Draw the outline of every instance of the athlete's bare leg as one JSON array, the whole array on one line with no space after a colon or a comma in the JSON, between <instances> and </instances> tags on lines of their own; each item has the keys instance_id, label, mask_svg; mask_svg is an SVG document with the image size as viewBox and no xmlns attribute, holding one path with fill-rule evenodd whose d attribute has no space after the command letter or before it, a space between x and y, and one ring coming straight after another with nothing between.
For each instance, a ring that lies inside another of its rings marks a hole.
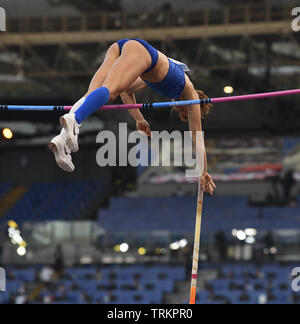
<instances>
[{"instance_id":1,"label":"athlete's bare leg","mask_svg":"<svg viewBox=\"0 0 300 324\"><path fill-rule=\"evenodd\" d=\"M103 83L103 87L105 87L109 90L110 94L110 99L115 100L121 93L129 88L151 65L151 57L145 47L136 41L129 41L124 45L121 56L116 60L111 68L108 73L106 78Z\"/></svg>"},{"instance_id":2,"label":"athlete's bare leg","mask_svg":"<svg viewBox=\"0 0 300 324\"><path fill-rule=\"evenodd\" d=\"M80 126L82 122L98 109L105 105L109 100L113 101L123 92L129 88L151 65L151 57L145 47L136 41L129 41L124 45L121 56L116 59L119 49L114 46L118 44L115 44L111 47L105 63L102 66L96 74L91 83L90 88L91 93L87 96L85 101L75 113L66 114L60 118L60 123L66 132L66 143L72 152L76 152L79 150L78 143L78 137L80 130ZM92 91L95 87L97 90Z\"/></svg>"},{"instance_id":3,"label":"athlete's bare leg","mask_svg":"<svg viewBox=\"0 0 300 324\"><path fill-rule=\"evenodd\" d=\"M105 80L107 76L109 71L115 62L119 57L120 56L119 47L117 43L114 43L108 50L107 52L103 63L93 77L90 83L88 91L85 96L86 97L91 93L102 86L104 81Z\"/></svg>"}]
</instances>

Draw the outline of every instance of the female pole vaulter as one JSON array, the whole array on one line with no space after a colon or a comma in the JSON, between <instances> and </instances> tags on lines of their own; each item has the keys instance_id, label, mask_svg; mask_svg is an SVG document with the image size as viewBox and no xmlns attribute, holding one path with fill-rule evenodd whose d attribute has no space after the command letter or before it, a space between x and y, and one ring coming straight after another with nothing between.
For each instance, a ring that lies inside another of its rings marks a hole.
<instances>
[{"instance_id":1,"label":"female pole vaulter","mask_svg":"<svg viewBox=\"0 0 300 324\"><path fill-rule=\"evenodd\" d=\"M124 39L116 42L108 49L104 62L94 76L90 84L89 89L85 96L74 105L69 113L60 118L60 123L63 129L61 133L50 142L49 147L54 154L58 165L67 172L73 172L75 168L72 162L71 152L75 153L79 151L78 140L81 124L92 114L107 103L113 101L120 95L124 104L136 103L134 93L148 87L161 94L171 99L182 100L195 100L209 98L201 91L196 91L191 81L184 71L188 68L184 64L168 58L145 41L140 39ZM182 121L188 121L195 145L196 139L196 132L202 131L201 119L210 111L211 104L204 104L178 108ZM143 131L147 136L151 136L150 127L139 110L129 110L130 115L136 120L138 130ZM205 170L201 180L203 190L212 195L216 186L207 171L207 162L205 157Z\"/></svg>"}]
</instances>

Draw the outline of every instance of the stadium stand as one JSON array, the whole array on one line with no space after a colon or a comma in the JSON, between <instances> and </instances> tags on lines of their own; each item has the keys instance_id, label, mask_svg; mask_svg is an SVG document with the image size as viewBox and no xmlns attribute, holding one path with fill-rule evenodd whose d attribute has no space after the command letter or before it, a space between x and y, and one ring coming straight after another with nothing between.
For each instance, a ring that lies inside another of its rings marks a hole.
<instances>
[{"instance_id":1,"label":"stadium stand","mask_svg":"<svg viewBox=\"0 0 300 324\"><path fill-rule=\"evenodd\" d=\"M158 230L181 231L192 231L194 227L196 206L194 197L190 197L186 197L130 198L123 197L117 198L113 198L109 209L99 211L99 222L102 227L109 231L127 231ZM213 198L205 197L204 212L206 216L203 220L203 230L211 232L221 230L226 231L230 231L234 228L255 228L260 230L281 229L290 229L299 227L300 218L299 209L290 207L268 207L261 209L262 213L256 208L248 206L248 199L244 196L214 196Z\"/></svg>"},{"instance_id":2,"label":"stadium stand","mask_svg":"<svg viewBox=\"0 0 300 324\"><path fill-rule=\"evenodd\" d=\"M61 276L44 286L34 301L34 303L47 303L56 304L69 303L80 304L84 303L127 304L150 304L158 304L162 303L164 293L174 291L174 285L176 280L185 280L185 272L184 267L173 267L166 265L149 266L139 265L125 266L111 266L103 268L96 268L95 266L70 268L65 271ZM0 304L13 303L22 288L22 283L30 284L37 280L40 268L34 268L33 267L23 269L9 268L9 277L6 294L0 294Z\"/></svg>"},{"instance_id":3,"label":"stadium stand","mask_svg":"<svg viewBox=\"0 0 300 324\"><path fill-rule=\"evenodd\" d=\"M164 265L147 266L140 264L128 266L109 266L101 268L93 266L69 268L62 274L47 284L42 283L39 278L41 267L20 268L10 268L6 293L0 294L0 304L15 303L19 295L24 293L29 285L35 281L40 283L43 287L33 300L27 302L38 304L83 304L87 303L98 304L163 304L165 294L174 293L176 289L175 282L185 282L187 275L184 267ZM203 264L207 267L214 267L218 270L217 278L206 282L197 299L197 304L300 304L300 295L291 291L291 273L292 265L280 265L276 263L268 264L258 267L250 262L242 264L224 264L220 266ZM184 299L181 303L187 303Z\"/></svg>"},{"instance_id":4,"label":"stadium stand","mask_svg":"<svg viewBox=\"0 0 300 324\"><path fill-rule=\"evenodd\" d=\"M105 184L98 182L87 181L83 182L72 182L66 183L62 182L44 183L34 183L29 187L27 191L4 216L1 221L6 221L11 219L21 224L25 221L66 220L73 220L78 218L86 208L90 207L97 197L99 197L105 188ZM4 184L0 187L2 192L7 192L9 186Z\"/></svg>"},{"instance_id":5,"label":"stadium stand","mask_svg":"<svg viewBox=\"0 0 300 324\"><path fill-rule=\"evenodd\" d=\"M266 264L261 267L257 267L253 264L223 264L218 270L218 278L207 282L204 289L199 294L198 303L203 304L300 304L300 295L292 292L291 283L292 279L291 274L292 265L281 266L277 264Z\"/></svg>"}]
</instances>

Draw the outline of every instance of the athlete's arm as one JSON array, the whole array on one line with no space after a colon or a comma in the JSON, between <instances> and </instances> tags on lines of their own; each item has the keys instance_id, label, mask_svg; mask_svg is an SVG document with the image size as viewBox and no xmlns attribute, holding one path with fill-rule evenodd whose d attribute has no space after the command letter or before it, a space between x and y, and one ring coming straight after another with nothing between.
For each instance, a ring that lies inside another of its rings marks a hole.
<instances>
[{"instance_id":1,"label":"athlete's arm","mask_svg":"<svg viewBox=\"0 0 300 324\"><path fill-rule=\"evenodd\" d=\"M198 143L197 138L197 133L202 132L201 111L199 108L199 105L194 105L196 106L187 107L189 128L192 133L193 143L195 147ZM212 196L216 187L216 186L214 182L208 172L207 165L207 157L205 147L204 148L204 172L201 178L201 184L202 190L206 191L207 192ZM196 147L197 152L198 148Z\"/></svg>"},{"instance_id":2,"label":"athlete's arm","mask_svg":"<svg viewBox=\"0 0 300 324\"><path fill-rule=\"evenodd\" d=\"M147 87L143 80L139 77L127 90L127 91L120 94L123 104L136 104L135 92L136 92L140 91ZM139 131L144 132L147 136L151 137L151 132L150 127L148 123L144 118L142 114L139 109L129 109L128 111L131 116L136 120L137 128Z\"/></svg>"},{"instance_id":3,"label":"athlete's arm","mask_svg":"<svg viewBox=\"0 0 300 324\"><path fill-rule=\"evenodd\" d=\"M127 90L126 92L131 93L136 93L143 90L147 88L147 86L145 82L139 77Z\"/></svg>"}]
</instances>

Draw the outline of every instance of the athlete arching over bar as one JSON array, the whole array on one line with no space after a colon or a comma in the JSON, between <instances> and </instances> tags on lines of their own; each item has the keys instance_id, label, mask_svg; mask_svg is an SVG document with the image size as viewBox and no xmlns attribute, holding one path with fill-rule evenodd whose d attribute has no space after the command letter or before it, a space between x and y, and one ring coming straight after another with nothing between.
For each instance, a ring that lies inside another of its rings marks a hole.
<instances>
[{"instance_id":1,"label":"athlete arching over bar","mask_svg":"<svg viewBox=\"0 0 300 324\"><path fill-rule=\"evenodd\" d=\"M60 118L60 123L63 128L61 134L56 137L50 142L49 147L54 154L57 162L60 167L66 171L72 172L75 168L72 162L71 154L79 151L78 138L80 127L83 121L109 101L113 101L120 95L124 104L132 104L136 102L134 93L148 87L171 99L182 100L195 100L209 98L201 91L196 91L192 83L189 78L185 73L188 69L186 65L171 59L162 53L158 51L145 41L140 39L129 40L128 38L117 42L112 45L107 52L104 62L94 76L90 84L89 89L85 96L74 105L69 113ZM190 130L192 132L194 145L196 138L196 131L202 131L201 119L209 112L210 104L204 104L185 107L177 108L183 121L188 121ZM130 115L136 120L138 130L144 132L147 136L151 136L150 127L139 110L129 110ZM212 195L216 186L207 171L207 162L205 156L205 171L201 179L202 189Z\"/></svg>"}]
</instances>

